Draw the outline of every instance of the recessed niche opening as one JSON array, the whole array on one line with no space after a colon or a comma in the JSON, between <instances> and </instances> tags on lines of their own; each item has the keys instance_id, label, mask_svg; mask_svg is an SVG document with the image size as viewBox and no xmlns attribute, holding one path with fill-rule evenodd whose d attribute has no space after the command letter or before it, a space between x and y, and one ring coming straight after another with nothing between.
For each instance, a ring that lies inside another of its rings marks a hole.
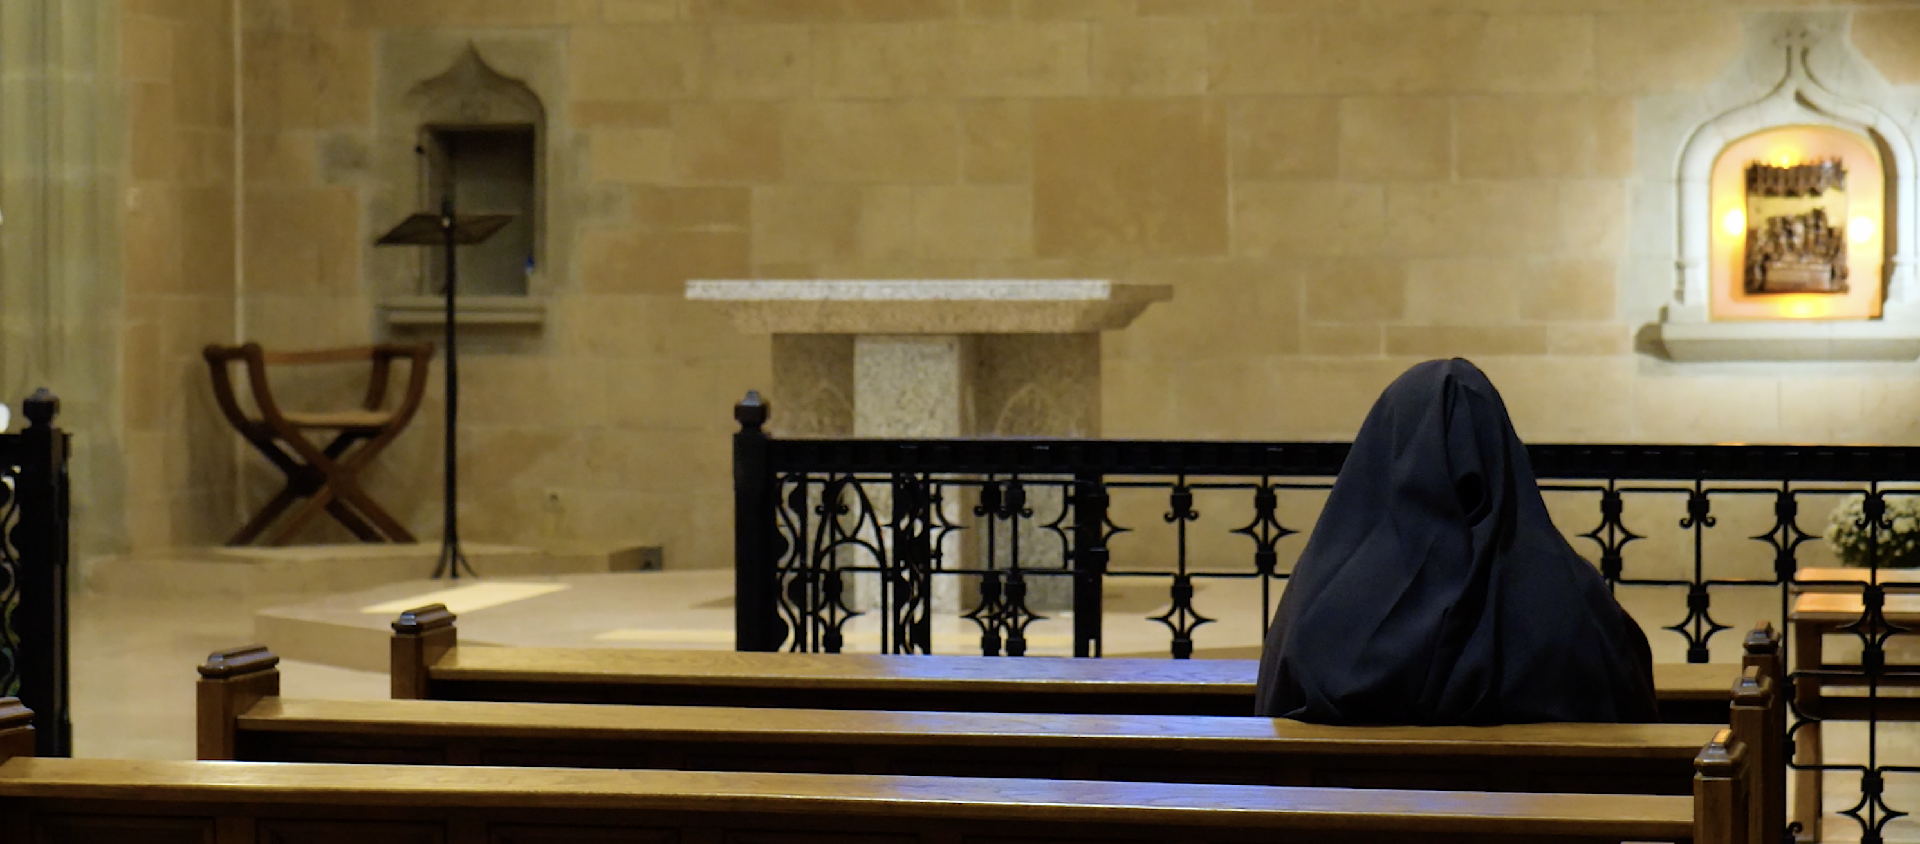
<instances>
[{"instance_id":1,"label":"recessed niche opening","mask_svg":"<svg viewBox=\"0 0 1920 844\"><path fill-rule=\"evenodd\" d=\"M1770 128L1735 140L1718 156L1711 176L1711 319L1716 320L1833 320L1877 318L1881 315L1887 203L1885 167L1876 144L1867 137L1834 126L1800 125Z\"/></svg>"},{"instance_id":2,"label":"recessed niche opening","mask_svg":"<svg viewBox=\"0 0 1920 844\"><path fill-rule=\"evenodd\" d=\"M1735 362L1914 361L1920 358L1920 291L1915 284L1913 249L1920 236L1916 220L1916 160L1912 121L1881 110L1887 94L1880 76L1847 46L1841 17L1793 15L1758 17L1741 73L1729 75L1700 105L1697 123L1685 128L1673 172L1676 283L1649 275L1665 301L1642 349L1677 362ZM1763 94L1754 89L1769 65L1780 68L1779 81Z\"/></svg>"},{"instance_id":3,"label":"recessed niche opening","mask_svg":"<svg viewBox=\"0 0 1920 844\"><path fill-rule=\"evenodd\" d=\"M424 178L427 188L426 207L438 208L443 197L452 196L458 215L493 214L512 215L513 220L484 243L460 247L456 261L458 293L464 296L529 296L538 255L538 128L532 125L462 126L425 126L422 131ZM424 262L421 293L440 294L445 278L444 252L430 249L431 258Z\"/></svg>"},{"instance_id":4,"label":"recessed niche opening","mask_svg":"<svg viewBox=\"0 0 1920 844\"><path fill-rule=\"evenodd\" d=\"M457 248L457 323L502 329L537 328L545 322L545 300L554 294L553 284L567 276L568 255L547 245L569 242L564 235L554 238L549 227L571 220L564 168L556 166L555 151L570 145L564 126L555 128L543 103L562 96L564 43L547 34L525 33L490 35L481 43L460 35L439 36L417 33L401 36L383 51L375 157L379 183L369 207L378 227L421 211L437 214L449 193L460 216L509 214L511 223L484 242ZM444 321L445 250L376 250L369 262L389 328L410 330L440 326ZM486 336L520 342L524 337L493 332ZM512 75L497 70L488 57L500 60Z\"/></svg>"}]
</instances>

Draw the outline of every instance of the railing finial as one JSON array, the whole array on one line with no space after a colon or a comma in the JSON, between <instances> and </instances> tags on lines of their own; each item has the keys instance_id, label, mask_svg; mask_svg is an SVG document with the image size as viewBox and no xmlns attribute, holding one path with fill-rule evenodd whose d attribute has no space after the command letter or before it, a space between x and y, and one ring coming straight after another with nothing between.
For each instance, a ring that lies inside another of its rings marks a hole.
<instances>
[{"instance_id":1,"label":"railing finial","mask_svg":"<svg viewBox=\"0 0 1920 844\"><path fill-rule=\"evenodd\" d=\"M769 416L769 407L756 390L749 390L744 399L734 408L734 417L744 430L758 431L763 427Z\"/></svg>"},{"instance_id":2,"label":"railing finial","mask_svg":"<svg viewBox=\"0 0 1920 844\"><path fill-rule=\"evenodd\" d=\"M48 427L59 412L60 400L47 389L43 387L36 390L23 404L23 412L33 427Z\"/></svg>"}]
</instances>

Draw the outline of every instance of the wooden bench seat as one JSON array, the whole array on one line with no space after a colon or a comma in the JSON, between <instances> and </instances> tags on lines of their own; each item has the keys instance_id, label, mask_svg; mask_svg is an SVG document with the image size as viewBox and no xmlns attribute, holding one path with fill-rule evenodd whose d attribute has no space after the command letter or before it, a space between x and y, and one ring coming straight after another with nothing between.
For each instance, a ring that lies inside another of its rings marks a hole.
<instances>
[{"instance_id":1,"label":"wooden bench seat","mask_svg":"<svg viewBox=\"0 0 1920 844\"><path fill-rule=\"evenodd\" d=\"M1532 724L1497 727L1339 727L1248 717L912 712L420 701L340 701L279 698L276 660L262 648L216 653L201 671L200 759L651 768L785 772L946 775L1545 792L1690 794L1694 757L1721 725ZM1750 705L1759 710L1775 704L1770 683ZM1756 749L1770 737L1744 734L1736 723L1737 739Z\"/></svg>"},{"instance_id":2,"label":"wooden bench seat","mask_svg":"<svg viewBox=\"0 0 1920 844\"><path fill-rule=\"evenodd\" d=\"M1689 841L1699 844L1733 844L1745 840L1745 749L1723 732L1700 753L1693 796L1527 794L1028 780L517 768L472 768L14 758L0 765L0 827L7 841L70 844L101 842L415 842L539 844L570 842L840 842L883 844L960 844L964 842L1343 842L1467 841L1548 842Z\"/></svg>"},{"instance_id":3,"label":"wooden bench seat","mask_svg":"<svg viewBox=\"0 0 1920 844\"><path fill-rule=\"evenodd\" d=\"M768 706L794 708L1203 715L1250 715L1252 711L1258 662L1251 660L1093 659L650 650L458 647L453 615L437 604L403 613L394 624L391 659L394 698L717 706ZM1662 719L1674 723L1725 723L1730 690L1741 672L1738 664L1674 665L1655 665Z\"/></svg>"}]
</instances>

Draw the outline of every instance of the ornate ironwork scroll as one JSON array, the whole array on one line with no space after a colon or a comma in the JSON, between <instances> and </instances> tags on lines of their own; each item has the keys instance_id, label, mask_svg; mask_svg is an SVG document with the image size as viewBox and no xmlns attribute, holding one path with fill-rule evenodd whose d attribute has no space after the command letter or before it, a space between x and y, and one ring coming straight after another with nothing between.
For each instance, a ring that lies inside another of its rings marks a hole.
<instances>
[{"instance_id":1,"label":"ornate ironwork scroll","mask_svg":"<svg viewBox=\"0 0 1920 844\"><path fill-rule=\"evenodd\" d=\"M1255 546L1253 565L1260 584L1261 596L1261 626L1263 630L1272 622L1270 609L1273 605L1271 590L1274 580L1284 575L1279 571L1277 546L1282 540L1299 532L1280 524L1277 514L1278 496L1270 478L1262 477L1255 491L1253 520L1247 525L1232 532L1252 539Z\"/></svg>"},{"instance_id":2,"label":"ornate ironwork scroll","mask_svg":"<svg viewBox=\"0 0 1920 844\"><path fill-rule=\"evenodd\" d=\"M0 694L16 697L20 694L23 676L20 657L21 640L17 628L17 612L20 602L20 573L23 563L12 542L0 540ZM20 467L0 463L0 536L10 536L20 523L19 499L16 493L19 481Z\"/></svg>"},{"instance_id":3,"label":"ornate ironwork scroll","mask_svg":"<svg viewBox=\"0 0 1920 844\"><path fill-rule=\"evenodd\" d=\"M68 435L53 426L60 402L46 390L39 390L23 404L29 426L17 434L0 434L0 689L19 698L35 715L36 752L43 756L68 756L72 750L68 695L67 572L70 554L69 520L70 506L67 481Z\"/></svg>"}]
</instances>

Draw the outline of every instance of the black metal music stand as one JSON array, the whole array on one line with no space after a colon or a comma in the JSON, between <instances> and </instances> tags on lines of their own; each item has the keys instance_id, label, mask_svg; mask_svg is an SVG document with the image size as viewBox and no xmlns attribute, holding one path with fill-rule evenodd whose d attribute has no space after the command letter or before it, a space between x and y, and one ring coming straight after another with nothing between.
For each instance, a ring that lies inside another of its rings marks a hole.
<instances>
[{"instance_id":1,"label":"black metal music stand","mask_svg":"<svg viewBox=\"0 0 1920 844\"><path fill-rule=\"evenodd\" d=\"M463 568L469 576L477 576L461 549L457 528L457 426L458 388L456 338L456 247L484 242L512 221L513 215L455 215L451 195L443 198L440 213L415 213L376 241L376 245L442 246L445 251L445 342L446 346L445 417L444 516L443 545L432 578L437 579L445 574L451 579L459 579Z\"/></svg>"}]
</instances>

